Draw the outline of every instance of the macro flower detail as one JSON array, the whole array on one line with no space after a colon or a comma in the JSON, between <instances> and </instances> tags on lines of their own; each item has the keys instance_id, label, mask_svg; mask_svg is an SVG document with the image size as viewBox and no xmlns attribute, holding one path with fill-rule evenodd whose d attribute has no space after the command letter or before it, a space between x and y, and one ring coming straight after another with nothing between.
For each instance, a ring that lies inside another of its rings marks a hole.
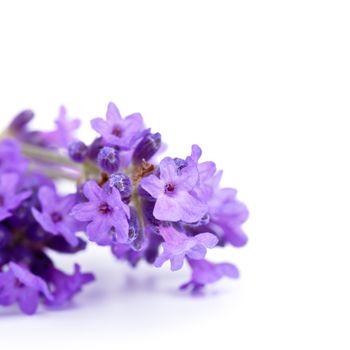
<instances>
[{"instance_id":1,"label":"macro flower detail","mask_svg":"<svg viewBox=\"0 0 350 350\"><path fill-rule=\"evenodd\" d=\"M17 115L0 137L0 305L7 306L17 303L23 313L32 314L36 312L40 303L45 306L58 308L65 305L95 279L91 272L82 272L80 265L76 263L72 274L62 271L56 263L57 254L75 254L82 251L89 245L107 246L115 258L136 268L142 261L159 268L169 260L171 271L178 271L187 264L192 272L190 280L181 286L181 290L200 291L207 285L219 281L224 277L239 278L239 272L235 265L227 262L215 263L207 260L208 249L217 251L225 246L242 247L247 243L247 236L242 227L249 215L246 205L237 198L237 189L220 187L223 172L211 161L202 161L202 149L197 145L192 145L190 155L158 158L165 149L161 134L146 127L139 112L122 118L116 105L109 102L106 119L96 118L91 120L91 126L99 135L89 143L76 138L74 134L80 124L79 119L69 120L66 111L62 106L56 125L56 129L48 132L33 129L31 124L34 114L31 110L26 110ZM61 186L61 179L70 181L72 186Z\"/></svg>"},{"instance_id":2,"label":"macro flower detail","mask_svg":"<svg viewBox=\"0 0 350 350\"><path fill-rule=\"evenodd\" d=\"M107 144L120 147L122 149L130 149L140 137L144 128L142 116L138 113L133 114L123 119L118 109L114 103L109 103L106 116L106 120L100 118L96 118L91 120L91 124L92 128L100 134L103 138Z\"/></svg>"},{"instance_id":3,"label":"macro flower detail","mask_svg":"<svg viewBox=\"0 0 350 350\"><path fill-rule=\"evenodd\" d=\"M76 246L79 242L75 234L79 229L79 223L71 216L69 214L76 202L76 194L71 194L61 198L57 195L54 189L45 186L39 189L38 196L41 206L41 212L34 208L32 208L32 212L37 222L41 225L44 230L55 235L61 234L71 246Z\"/></svg>"},{"instance_id":4,"label":"macro flower detail","mask_svg":"<svg viewBox=\"0 0 350 350\"><path fill-rule=\"evenodd\" d=\"M5 173L0 176L0 221L1 221L13 215L12 211L18 207L21 203L23 201L31 195L31 191L26 191L18 192L19 175L15 173Z\"/></svg>"},{"instance_id":5,"label":"macro flower detail","mask_svg":"<svg viewBox=\"0 0 350 350\"><path fill-rule=\"evenodd\" d=\"M10 262L8 271L0 273L0 305L8 306L17 302L21 310L28 315L35 313L38 306L40 297L44 297L47 301L53 300L53 297L49 290L47 285L43 279L33 274L18 264Z\"/></svg>"},{"instance_id":6,"label":"macro flower detail","mask_svg":"<svg viewBox=\"0 0 350 350\"><path fill-rule=\"evenodd\" d=\"M77 221L88 222L86 229L87 234L90 240L102 245L109 245L114 238L119 242L124 243L128 241L128 231L129 227L127 218L130 216L130 210L128 206L122 202L119 191L113 187L108 191L102 188L94 181L89 181L84 186L83 192L88 201L76 205L72 210L71 214Z\"/></svg>"},{"instance_id":7,"label":"macro flower detail","mask_svg":"<svg viewBox=\"0 0 350 350\"><path fill-rule=\"evenodd\" d=\"M218 240L216 236L210 233L200 233L192 237L190 237L183 233L177 231L171 226L167 227L162 225L160 228L160 235L164 238L164 243L162 243L163 253L159 255L154 264L156 267L160 267L165 261L170 260L171 266L171 270L174 271L181 269L183 265L185 257L198 260L205 257L207 248L214 248L218 242Z\"/></svg>"},{"instance_id":8,"label":"macro flower detail","mask_svg":"<svg viewBox=\"0 0 350 350\"><path fill-rule=\"evenodd\" d=\"M153 213L156 219L160 220L176 222L181 220L190 223L198 221L204 216L208 209L206 204L202 201L192 192L197 184L199 175L196 166L190 163L180 170L174 159L167 157L160 162L159 167L160 174L158 178L154 173L142 179L141 183L141 187L151 195L156 201Z\"/></svg>"}]
</instances>

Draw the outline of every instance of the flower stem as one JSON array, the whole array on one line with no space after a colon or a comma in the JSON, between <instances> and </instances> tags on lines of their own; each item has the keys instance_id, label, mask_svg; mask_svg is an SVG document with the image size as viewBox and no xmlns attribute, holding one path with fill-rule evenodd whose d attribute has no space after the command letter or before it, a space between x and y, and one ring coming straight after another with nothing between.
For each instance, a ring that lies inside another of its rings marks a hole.
<instances>
[{"instance_id":1,"label":"flower stem","mask_svg":"<svg viewBox=\"0 0 350 350\"><path fill-rule=\"evenodd\" d=\"M75 163L65 156L60 154L59 154L57 150L53 150L47 149L37 146L32 145L27 143L20 143L21 149L23 154L29 158L37 160L57 164L55 165L66 166L76 170L81 171L81 167L79 164Z\"/></svg>"}]
</instances>

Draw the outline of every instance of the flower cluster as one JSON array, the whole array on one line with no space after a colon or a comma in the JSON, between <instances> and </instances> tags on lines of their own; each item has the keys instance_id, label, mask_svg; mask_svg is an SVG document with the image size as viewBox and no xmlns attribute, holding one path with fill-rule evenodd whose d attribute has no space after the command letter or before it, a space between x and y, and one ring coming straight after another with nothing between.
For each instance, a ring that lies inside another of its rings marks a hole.
<instances>
[{"instance_id":1,"label":"flower cluster","mask_svg":"<svg viewBox=\"0 0 350 350\"><path fill-rule=\"evenodd\" d=\"M64 253L74 253L85 248L86 243L76 234L83 231L90 241L102 246L110 246L115 257L135 266L142 260L158 268L168 261L172 272L181 269L186 261L192 272L191 279L180 287L197 291L223 277L237 278L239 274L236 267L229 263L215 263L206 259L207 250L228 245L239 247L246 244L247 238L241 227L248 217L248 209L236 197L236 190L220 187L222 171L217 171L215 163L208 161L200 161L202 151L197 145L193 145L190 154L183 158L164 157L158 164L155 160L164 147L159 133L145 127L142 116L137 113L123 118L114 103L109 103L106 118L92 119L91 125L98 135L90 145L75 138L73 131L79 127L79 121L67 119L65 109L61 108L54 132L30 131L28 125L33 116L33 112L25 111L18 115L10 125L0 147L0 304L7 305L17 302L24 312L33 314L41 298L46 305L56 305L67 301L86 283L93 280L93 275L80 273L80 267L76 264L74 274L70 276L58 270L46 252L51 249ZM58 196L53 180L57 178L66 178L77 182L76 192Z\"/></svg>"}]
</instances>

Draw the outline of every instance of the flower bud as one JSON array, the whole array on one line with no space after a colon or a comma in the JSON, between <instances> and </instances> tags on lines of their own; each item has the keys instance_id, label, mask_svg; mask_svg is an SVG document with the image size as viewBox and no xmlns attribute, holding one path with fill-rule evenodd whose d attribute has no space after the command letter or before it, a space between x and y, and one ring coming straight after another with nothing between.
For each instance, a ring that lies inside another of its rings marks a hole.
<instances>
[{"instance_id":1,"label":"flower bud","mask_svg":"<svg viewBox=\"0 0 350 350\"><path fill-rule=\"evenodd\" d=\"M123 199L129 199L132 193L132 185L131 180L126 174L120 173L116 173L118 174L112 174L109 179L108 184L110 188L114 187L119 191L122 198Z\"/></svg>"},{"instance_id":2,"label":"flower bud","mask_svg":"<svg viewBox=\"0 0 350 350\"><path fill-rule=\"evenodd\" d=\"M85 160L87 156L88 150L87 146L82 142L80 141L76 141L72 143L71 143L68 148L68 153L71 159L76 162L80 163L84 161Z\"/></svg>"},{"instance_id":3,"label":"flower bud","mask_svg":"<svg viewBox=\"0 0 350 350\"><path fill-rule=\"evenodd\" d=\"M100 168L104 171L108 173L112 173L118 170L120 161L119 160L119 155L118 151L114 148L106 146L99 151L97 158L97 163Z\"/></svg>"},{"instance_id":4,"label":"flower bud","mask_svg":"<svg viewBox=\"0 0 350 350\"><path fill-rule=\"evenodd\" d=\"M161 145L161 137L160 133L156 133L152 134L150 133L144 136L144 137L136 147L132 158L134 163L137 164L142 162L142 160L148 161L159 149Z\"/></svg>"}]
</instances>

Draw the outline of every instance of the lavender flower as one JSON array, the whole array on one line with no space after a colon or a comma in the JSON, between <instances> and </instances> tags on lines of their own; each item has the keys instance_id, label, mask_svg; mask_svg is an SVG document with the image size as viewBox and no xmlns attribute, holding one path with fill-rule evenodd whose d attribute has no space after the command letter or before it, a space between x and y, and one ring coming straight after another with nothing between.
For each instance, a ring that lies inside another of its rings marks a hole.
<instances>
[{"instance_id":1,"label":"lavender flower","mask_svg":"<svg viewBox=\"0 0 350 350\"><path fill-rule=\"evenodd\" d=\"M247 207L241 202L237 200L237 191L230 188L220 188L219 183L222 176L222 172L218 172L212 180L212 191L210 196L208 196L207 201L209 208L209 214L211 219L209 225L212 231L216 233L220 237L223 244L228 243L232 244L234 246L239 247L244 246L247 242L247 237L241 227L243 223L247 220L249 213Z\"/></svg>"},{"instance_id":2,"label":"lavender flower","mask_svg":"<svg viewBox=\"0 0 350 350\"><path fill-rule=\"evenodd\" d=\"M80 119L74 119L70 120L67 116L67 111L65 107L61 106L59 110L59 114L56 120L55 119L56 129L48 132L41 132L35 136L38 138L37 143L45 145L49 147L65 148L69 146L74 140L74 131L79 128L80 124Z\"/></svg>"},{"instance_id":3,"label":"lavender flower","mask_svg":"<svg viewBox=\"0 0 350 350\"><path fill-rule=\"evenodd\" d=\"M29 315L35 313L39 303L39 298L43 297L50 301L54 299L49 290L47 285L42 278L36 276L18 264L10 262L8 271L0 273L0 305L8 306L17 302L23 312Z\"/></svg>"},{"instance_id":4,"label":"lavender flower","mask_svg":"<svg viewBox=\"0 0 350 350\"><path fill-rule=\"evenodd\" d=\"M71 213L73 217L79 221L85 222L89 222L86 228L86 231L89 239L101 245L107 245L111 243L115 237L118 242L123 243L128 242L128 229L129 227L127 218L130 216L130 208L122 202L119 192L114 188L108 191L98 186L98 184L94 181L89 181L84 186L83 192L88 201L83 203L78 204L73 208Z\"/></svg>"},{"instance_id":5,"label":"lavender flower","mask_svg":"<svg viewBox=\"0 0 350 350\"><path fill-rule=\"evenodd\" d=\"M89 273L81 273L81 269L79 265L75 263L74 268L74 272L71 276L57 269L52 268L50 272L50 281L53 286L53 290L52 294L53 298L51 300L47 300L47 304L57 306L59 306L71 300L77 293L81 291L82 287L86 284L91 282L95 279L93 274Z\"/></svg>"},{"instance_id":6,"label":"lavender flower","mask_svg":"<svg viewBox=\"0 0 350 350\"><path fill-rule=\"evenodd\" d=\"M206 260L200 260L188 259L190 265L192 270L192 276L190 281L184 284L179 288L186 289L191 287L194 292L201 290L205 285L216 282L224 277L235 278L239 278L239 272L235 265L228 263L212 263Z\"/></svg>"},{"instance_id":7,"label":"lavender flower","mask_svg":"<svg viewBox=\"0 0 350 350\"><path fill-rule=\"evenodd\" d=\"M176 163L172 158L166 157L159 164L160 174L159 179L156 175L152 174L142 179L141 184L142 188L148 192L156 201L153 213L156 219L166 221L171 221L175 222L180 220L191 223L200 220L208 210L207 205L196 196L193 191L198 181L198 170L195 165L190 163L180 171Z\"/></svg>"},{"instance_id":8,"label":"lavender flower","mask_svg":"<svg viewBox=\"0 0 350 350\"><path fill-rule=\"evenodd\" d=\"M193 237L189 237L185 234L177 231L171 226L160 226L160 234L166 242L162 243L163 253L156 258L154 265L159 268L165 261L170 260L171 264L171 270L174 271L181 269L183 265L185 257L198 260L205 257L207 248L214 248L218 241L216 236L207 232L198 234Z\"/></svg>"},{"instance_id":9,"label":"lavender flower","mask_svg":"<svg viewBox=\"0 0 350 350\"><path fill-rule=\"evenodd\" d=\"M106 121L101 118L96 118L91 121L91 125L93 129L99 133L108 144L119 147L123 149L130 149L135 143L142 134L143 128L144 130L142 116L138 113L133 114L129 116L124 119L122 118L118 109L115 104L109 103L106 116Z\"/></svg>"},{"instance_id":10,"label":"lavender flower","mask_svg":"<svg viewBox=\"0 0 350 350\"><path fill-rule=\"evenodd\" d=\"M188 263L192 271L191 279L180 287L196 292L224 277L237 278L239 274L236 267L229 263L213 263L206 260L207 250L230 245L241 247L247 243L247 237L242 228L248 217L247 207L237 199L237 190L230 188L220 188L222 171L217 171L215 163L211 161L201 161L202 149L194 144L188 157L163 158L158 165L155 158L164 147L160 133L151 133L150 129L146 129L139 112L122 119L116 106L111 102L108 106L106 120L97 117L91 121L91 127L101 135L90 144L75 140L74 132L80 124L79 120L69 120L63 107L56 122L56 129L49 132L31 129L30 122L34 116L31 111L24 111L15 118L3 135L10 135L11 139L0 140L0 304L5 306L17 303L24 313L31 314L36 311L40 301L45 305L58 307L68 302L88 283L94 280L92 273L82 273L79 265L75 263L73 275L60 271L48 251L63 254L74 254L85 249L87 242L75 234L85 232L89 240L103 246L110 246L111 253L119 260L124 260L135 268L141 260L160 268L169 259L171 271L177 271ZM56 182L62 178L75 181L76 189L69 191L63 196L57 195Z\"/></svg>"},{"instance_id":11,"label":"lavender flower","mask_svg":"<svg viewBox=\"0 0 350 350\"><path fill-rule=\"evenodd\" d=\"M44 230L55 235L61 234L71 246L76 246L79 242L75 234L79 229L79 225L75 219L72 216L68 215L76 202L76 194L71 194L64 197L60 198L52 188L48 187L42 187L39 191L38 196L41 206L41 213L36 208L32 208L32 212L34 217Z\"/></svg>"}]
</instances>

